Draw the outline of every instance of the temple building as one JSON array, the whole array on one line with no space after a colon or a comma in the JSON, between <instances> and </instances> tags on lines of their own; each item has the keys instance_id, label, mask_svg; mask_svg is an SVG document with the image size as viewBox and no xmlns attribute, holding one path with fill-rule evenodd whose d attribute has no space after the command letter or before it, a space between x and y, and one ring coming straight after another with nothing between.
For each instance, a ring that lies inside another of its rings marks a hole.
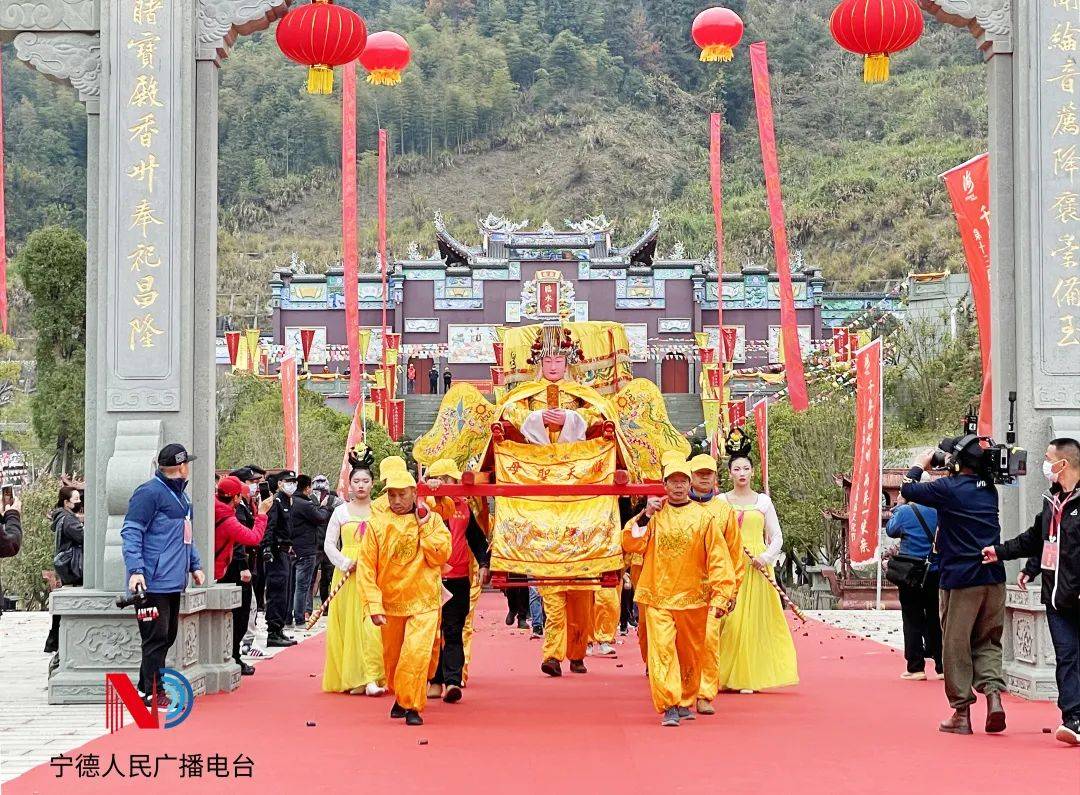
<instances>
[{"instance_id":1,"label":"temple building","mask_svg":"<svg viewBox=\"0 0 1080 795\"><path fill-rule=\"evenodd\" d=\"M665 393L697 393L700 373L693 353L695 332L707 332L715 346L718 281L714 255L694 260L675 242L666 257L660 254L661 219L657 213L639 237L624 246L614 244L615 225L604 216L566 222L560 231L546 223L530 231L527 223L491 216L477 223L478 243L469 244L453 236L438 213L434 220L436 251L425 257L414 243L405 258L393 260L387 279L387 327L401 334L402 362L416 365L415 393L427 394L433 365L441 374L448 368L454 379L490 387L497 327L533 322L521 317L523 294L534 288L537 278L561 278L573 295L575 320L607 320L621 322L628 332L635 375L655 380ZM272 352L287 343L300 352L300 329L315 329L309 364L313 373L347 371L343 273L340 265L323 274L310 274L296 262L277 271L271 284L272 336L266 340ZM745 369L777 362L780 317L779 278L764 267L748 266L723 274L723 325L736 328L735 367ZM800 337L805 350L850 318L870 309L898 310L900 298L882 293L829 293L819 271L806 267L796 255L792 277ZM379 329L384 285L379 273L362 273L358 285L361 327ZM366 359L373 366L381 359L376 333ZM734 385L735 398L755 388L749 380ZM332 394L345 389L344 382L328 391Z\"/></svg>"}]
</instances>

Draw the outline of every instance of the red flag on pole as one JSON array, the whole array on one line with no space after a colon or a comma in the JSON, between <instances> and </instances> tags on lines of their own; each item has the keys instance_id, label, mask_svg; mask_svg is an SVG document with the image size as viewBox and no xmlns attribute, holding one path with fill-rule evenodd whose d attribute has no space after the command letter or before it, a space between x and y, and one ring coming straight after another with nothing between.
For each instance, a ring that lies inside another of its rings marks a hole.
<instances>
[{"instance_id":1,"label":"red flag on pole","mask_svg":"<svg viewBox=\"0 0 1080 795\"><path fill-rule=\"evenodd\" d=\"M387 232L386 226L387 218L387 131L380 128L378 136L378 175L377 180L378 244L381 267L382 289L382 320L381 327L385 338L387 327L388 281ZM384 343L383 350L385 363L385 351L387 347Z\"/></svg>"},{"instance_id":2,"label":"red flag on pole","mask_svg":"<svg viewBox=\"0 0 1080 795\"><path fill-rule=\"evenodd\" d=\"M346 314L346 332L350 375L349 384L349 400L351 404L359 403L360 397L362 367L358 343L359 327L358 272L356 142L356 61L343 65L342 112L342 216L343 284Z\"/></svg>"},{"instance_id":3,"label":"red flag on pole","mask_svg":"<svg viewBox=\"0 0 1080 795\"><path fill-rule=\"evenodd\" d=\"M791 276L788 245L782 199L769 78L766 43L758 42L750 46L750 52L761 150L780 287L781 321L787 389L793 409L797 412L805 411L809 406L798 333Z\"/></svg>"},{"instance_id":4,"label":"red flag on pole","mask_svg":"<svg viewBox=\"0 0 1080 795\"><path fill-rule=\"evenodd\" d=\"M768 465L768 400L763 398L754 405L753 410L760 464L761 477L764 493L769 494Z\"/></svg>"},{"instance_id":5,"label":"red flag on pole","mask_svg":"<svg viewBox=\"0 0 1080 795\"><path fill-rule=\"evenodd\" d=\"M280 375L282 394L285 446L285 468L298 472L300 461L298 417L298 393L297 362L294 354L290 352L286 354L280 365Z\"/></svg>"},{"instance_id":6,"label":"red flag on pole","mask_svg":"<svg viewBox=\"0 0 1080 795\"><path fill-rule=\"evenodd\" d=\"M727 401L727 411L728 427L745 427L747 402L745 399L736 401Z\"/></svg>"},{"instance_id":7,"label":"red flag on pole","mask_svg":"<svg viewBox=\"0 0 1080 795\"><path fill-rule=\"evenodd\" d=\"M984 153L942 175L952 203L964 247L979 331L983 380L978 429L980 435L992 436L993 428L992 372L991 357L991 300L989 274L990 268L990 216L989 155Z\"/></svg>"},{"instance_id":8,"label":"red flag on pole","mask_svg":"<svg viewBox=\"0 0 1080 795\"><path fill-rule=\"evenodd\" d=\"M881 507L882 492L881 483L883 412L882 344L880 337L856 352L856 435L851 487L848 508L848 547L849 559L852 564L865 564L873 561L877 553L881 524Z\"/></svg>"},{"instance_id":9,"label":"red flag on pole","mask_svg":"<svg viewBox=\"0 0 1080 795\"><path fill-rule=\"evenodd\" d=\"M225 336L230 363L231 366L235 367L238 359L239 346L241 333L237 331L226 331Z\"/></svg>"},{"instance_id":10,"label":"red flag on pole","mask_svg":"<svg viewBox=\"0 0 1080 795\"><path fill-rule=\"evenodd\" d=\"M4 155L2 83L2 75L0 75L0 329L4 334L8 333L7 265L6 246L6 225L4 185L5 176L4 161ZM2 72L2 64L0 64L0 72Z\"/></svg>"},{"instance_id":11,"label":"red flag on pole","mask_svg":"<svg viewBox=\"0 0 1080 795\"><path fill-rule=\"evenodd\" d=\"M722 211L722 128L723 118L721 113L712 113L710 119L710 177L716 244L717 283L717 315L718 329L723 329L723 272L724 250ZM732 360L727 356L722 343L722 339L718 339L718 354L721 365Z\"/></svg>"}]
</instances>

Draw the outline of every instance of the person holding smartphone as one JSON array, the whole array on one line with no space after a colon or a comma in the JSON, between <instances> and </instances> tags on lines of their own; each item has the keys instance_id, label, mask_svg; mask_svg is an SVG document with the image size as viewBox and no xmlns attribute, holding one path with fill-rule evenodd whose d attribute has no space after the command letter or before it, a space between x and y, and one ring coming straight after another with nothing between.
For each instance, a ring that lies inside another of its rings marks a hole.
<instances>
[{"instance_id":1,"label":"person holding smartphone","mask_svg":"<svg viewBox=\"0 0 1080 795\"><path fill-rule=\"evenodd\" d=\"M189 574L197 587L204 584L205 577L192 530L192 503L186 493L191 463L194 459L181 444L165 445L157 457L158 469L154 476L135 490L130 499L121 531L122 545L130 592L145 591L145 609L140 611L138 623L142 644L138 687L148 705L156 701L159 708L168 708L169 701L160 680L160 672L178 632L181 593L186 590Z\"/></svg>"}]
</instances>

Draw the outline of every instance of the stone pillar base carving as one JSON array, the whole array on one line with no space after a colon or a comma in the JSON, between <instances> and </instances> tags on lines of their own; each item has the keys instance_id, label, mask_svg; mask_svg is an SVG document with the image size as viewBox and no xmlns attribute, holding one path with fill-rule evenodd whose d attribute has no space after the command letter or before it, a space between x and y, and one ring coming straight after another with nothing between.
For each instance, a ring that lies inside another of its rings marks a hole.
<instances>
[{"instance_id":1,"label":"stone pillar base carving","mask_svg":"<svg viewBox=\"0 0 1080 795\"><path fill-rule=\"evenodd\" d=\"M1005 627L1003 642L1005 680L1010 692L1034 700L1053 700L1058 697L1055 675L1055 655L1045 615L1045 608L1040 602L1040 587L1030 587L1026 592L1014 585L1007 585Z\"/></svg>"},{"instance_id":2,"label":"stone pillar base carving","mask_svg":"<svg viewBox=\"0 0 1080 795\"><path fill-rule=\"evenodd\" d=\"M60 631L60 666L48 680L49 704L71 704L104 703L105 673L122 672L137 680L140 657L140 636L133 609L121 610L115 607L116 593L79 588L62 588L51 594L51 612L62 617ZM232 609L240 605L241 589L233 585L215 585L207 588L189 590L182 596L178 638L167 656L166 665L179 671L189 679L196 695L236 690L240 682L239 668L231 658Z\"/></svg>"}]
</instances>

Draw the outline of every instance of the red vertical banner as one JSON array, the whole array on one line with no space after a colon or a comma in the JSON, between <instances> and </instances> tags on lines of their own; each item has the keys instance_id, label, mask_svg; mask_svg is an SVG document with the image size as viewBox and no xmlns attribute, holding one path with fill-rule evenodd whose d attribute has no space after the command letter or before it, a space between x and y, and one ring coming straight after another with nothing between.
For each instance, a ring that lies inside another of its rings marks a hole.
<instances>
[{"instance_id":1,"label":"red vertical banner","mask_svg":"<svg viewBox=\"0 0 1080 795\"><path fill-rule=\"evenodd\" d=\"M360 401L362 367L358 342L359 326L358 270L357 213L356 102L356 61L343 65L342 110L342 217L343 283L346 317L346 330L350 376L349 383L349 400L352 405Z\"/></svg>"},{"instance_id":2,"label":"red vertical banner","mask_svg":"<svg viewBox=\"0 0 1080 795\"><path fill-rule=\"evenodd\" d=\"M388 433L392 441L399 441L404 435L405 401L400 399L393 399L388 401L388 405L387 412L388 416L387 427Z\"/></svg>"},{"instance_id":3,"label":"red vertical banner","mask_svg":"<svg viewBox=\"0 0 1080 795\"><path fill-rule=\"evenodd\" d=\"M305 328L300 331L302 350L305 364L310 369L309 363L311 350L316 330L312 328Z\"/></svg>"},{"instance_id":4,"label":"red vertical banner","mask_svg":"<svg viewBox=\"0 0 1080 795\"><path fill-rule=\"evenodd\" d=\"M717 287L717 317L718 329L723 329L723 274L724 252L722 209L722 131L723 116L719 113L712 113L710 117L710 179L716 243ZM720 363L723 364L731 361L730 357L725 358L725 350L718 339L718 353Z\"/></svg>"},{"instance_id":5,"label":"red vertical banner","mask_svg":"<svg viewBox=\"0 0 1080 795\"><path fill-rule=\"evenodd\" d=\"M963 243L979 331L983 380L978 429L979 434L990 436L993 432L992 370L991 361L991 302L989 274L990 270L990 214L989 155L984 153L942 175L952 204Z\"/></svg>"},{"instance_id":6,"label":"red vertical banner","mask_svg":"<svg viewBox=\"0 0 1080 795\"><path fill-rule=\"evenodd\" d=\"M387 147L388 139L386 130L380 128L378 136L377 214L378 220L378 247L380 259L382 284L382 312L381 325L384 335L387 328L388 286L387 226Z\"/></svg>"},{"instance_id":7,"label":"red vertical banner","mask_svg":"<svg viewBox=\"0 0 1080 795\"><path fill-rule=\"evenodd\" d=\"M780 290L781 320L784 359L788 393L793 409L797 412L805 411L809 405L799 341L789 258L789 253L781 191L779 167L776 146L766 43L758 42L750 46L750 53L761 150Z\"/></svg>"},{"instance_id":8,"label":"red vertical banner","mask_svg":"<svg viewBox=\"0 0 1080 795\"><path fill-rule=\"evenodd\" d=\"M742 428L745 426L747 413L746 409L747 407L746 399L735 401L727 401L727 413L728 427L735 427Z\"/></svg>"},{"instance_id":9,"label":"red vertical banner","mask_svg":"<svg viewBox=\"0 0 1080 795\"><path fill-rule=\"evenodd\" d=\"M3 104L2 95L3 91L2 74L0 74L0 329L4 334L8 333L7 265L6 244L6 209L4 189L5 173L4 163ZM2 73L2 63L0 63L0 73Z\"/></svg>"},{"instance_id":10,"label":"red vertical banner","mask_svg":"<svg viewBox=\"0 0 1080 795\"><path fill-rule=\"evenodd\" d=\"M855 353L856 379L856 420L853 468L848 508L848 550L850 563L854 565L865 564L874 560L877 553L881 526L881 490L883 411L882 345L880 337Z\"/></svg>"},{"instance_id":11,"label":"red vertical banner","mask_svg":"<svg viewBox=\"0 0 1080 795\"><path fill-rule=\"evenodd\" d=\"M231 367L235 367L237 363L239 350L240 338L240 332L236 331L226 331L225 338Z\"/></svg>"},{"instance_id":12,"label":"red vertical banner","mask_svg":"<svg viewBox=\"0 0 1080 795\"><path fill-rule=\"evenodd\" d=\"M300 457L298 415L298 393L297 362L294 354L290 351L280 363L280 376L282 395L285 449L285 468L299 472Z\"/></svg>"},{"instance_id":13,"label":"red vertical banner","mask_svg":"<svg viewBox=\"0 0 1080 795\"><path fill-rule=\"evenodd\" d=\"M757 444L759 453L761 478L764 492L769 494L768 463L768 399L762 399L755 404L753 408L754 421L757 437Z\"/></svg>"}]
</instances>

